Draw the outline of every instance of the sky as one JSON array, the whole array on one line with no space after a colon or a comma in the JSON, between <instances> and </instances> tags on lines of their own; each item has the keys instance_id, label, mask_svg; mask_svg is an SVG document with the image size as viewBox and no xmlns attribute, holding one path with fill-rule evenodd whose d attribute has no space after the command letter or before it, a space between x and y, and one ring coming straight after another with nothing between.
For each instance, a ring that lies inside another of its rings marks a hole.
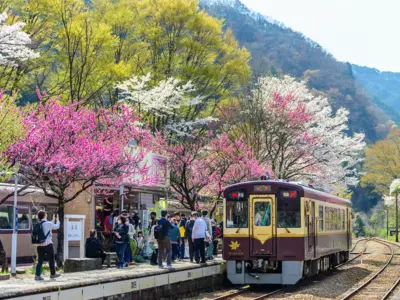
<instances>
[{"instance_id":1,"label":"sky","mask_svg":"<svg viewBox=\"0 0 400 300\"><path fill-rule=\"evenodd\" d=\"M341 61L348 61L354 64L371 67L384 71L391 71L400 72L400 0L241 0L246 6L264 15L269 16L294 30L302 33L316 42Z\"/></svg>"}]
</instances>

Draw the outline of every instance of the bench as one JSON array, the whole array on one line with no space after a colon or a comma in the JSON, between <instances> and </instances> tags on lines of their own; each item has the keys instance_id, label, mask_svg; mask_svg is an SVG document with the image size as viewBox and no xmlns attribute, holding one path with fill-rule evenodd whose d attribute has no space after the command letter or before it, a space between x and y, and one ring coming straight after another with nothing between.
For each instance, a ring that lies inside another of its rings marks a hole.
<instances>
[{"instance_id":1,"label":"bench","mask_svg":"<svg viewBox=\"0 0 400 300\"><path fill-rule=\"evenodd\" d=\"M100 258L69 258L71 259L66 259L64 265L64 273L80 272L85 271L95 270L102 269L102 259Z\"/></svg>"},{"instance_id":2,"label":"bench","mask_svg":"<svg viewBox=\"0 0 400 300\"><path fill-rule=\"evenodd\" d=\"M111 263L117 264L118 259L117 254L116 252L105 252L106 256L105 262L107 267L109 268L111 267Z\"/></svg>"}]
</instances>

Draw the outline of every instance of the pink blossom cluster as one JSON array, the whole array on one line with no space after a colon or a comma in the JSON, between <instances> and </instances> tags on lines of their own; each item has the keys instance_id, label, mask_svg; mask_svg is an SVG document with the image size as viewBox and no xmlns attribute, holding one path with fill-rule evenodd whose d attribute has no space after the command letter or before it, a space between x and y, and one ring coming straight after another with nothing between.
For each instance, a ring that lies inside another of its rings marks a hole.
<instances>
[{"instance_id":1,"label":"pink blossom cluster","mask_svg":"<svg viewBox=\"0 0 400 300\"><path fill-rule=\"evenodd\" d=\"M53 99L44 103L40 103L36 111L32 111L25 116L24 125L26 136L12 145L6 153L11 161L18 164L22 173L34 183L37 182L43 184L43 179L60 188L67 187L74 182L93 182L100 179L116 181L125 180L126 178L139 180L147 179L148 169L142 162L153 141L153 136L146 130L136 125L140 118L134 110L126 106L116 106L111 109L95 109L82 107L78 102L63 106ZM127 145L133 139L141 148L133 149ZM135 177L134 174L142 175Z\"/></svg>"}]
</instances>

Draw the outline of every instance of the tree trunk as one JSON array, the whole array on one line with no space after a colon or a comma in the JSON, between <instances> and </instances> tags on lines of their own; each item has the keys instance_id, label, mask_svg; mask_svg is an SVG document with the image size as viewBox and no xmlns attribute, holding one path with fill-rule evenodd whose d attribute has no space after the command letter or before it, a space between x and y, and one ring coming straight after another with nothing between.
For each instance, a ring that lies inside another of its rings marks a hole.
<instances>
[{"instance_id":1,"label":"tree trunk","mask_svg":"<svg viewBox=\"0 0 400 300\"><path fill-rule=\"evenodd\" d=\"M59 199L58 206L58 217L60 222L60 226L58 230L57 245L57 251L56 258L57 266L60 268L64 267L63 266L63 262L64 256L63 258L64 248L64 203L63 199Z\"/></svg>"},{"instance_id":2,"label":"tree trunk","mask_svg":"<svg viewBox=\"0 0 400 300\"><path fill-rule=\"evenodd\" d=\"M396 190L395 198L396 196L395 201L395 205L396 213L395 211L396 225L396 242L399 242L398 227L398 193Z\"/></svg>"}]
</instances>

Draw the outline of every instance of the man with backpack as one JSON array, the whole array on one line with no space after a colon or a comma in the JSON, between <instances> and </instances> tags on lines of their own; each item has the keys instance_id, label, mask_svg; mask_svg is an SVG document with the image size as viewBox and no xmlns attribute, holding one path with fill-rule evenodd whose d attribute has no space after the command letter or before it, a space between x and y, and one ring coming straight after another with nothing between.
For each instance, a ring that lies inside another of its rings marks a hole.
<instances>
[{"instance_id":1,"label":"man with backpack","mask_svg":"<svg viewBox=\"0 0 400 300\"><path fill-rule=\"evenodd\" d=\"M49 265L51 273L50 278L54 279L60 276L60 274L56 274L55 263L55 258L53 245L52 238L52 230L57 230L60 226L59 220L54 217L53 222L47 221L47 215L45 211L40 210L37 215L38 219L38 223L34 226L31 237L33 245L37 246L38 260L36 268L35 280L45 280L41 276L42 267L45 255L46 253L49 261Z\"/></svg>"},{"instance_id":2,"label":"man with backpack","mask_svg":"<svg viewBox=\"0 0 400 300\"><path fill-rule=\"evenodd\" d=\"M167 268L172 269L171 261L172 257L172 248L170 240L168 234L170 229L174 229L170 222L166 219L168 212L164 209L161 213L161 219L158 221L158 225L154 227L154 234L158 244L158 264L159 268L163 268L163 258L164 252L166 252L167 260Z\"/></svg>"}]
</instances>

